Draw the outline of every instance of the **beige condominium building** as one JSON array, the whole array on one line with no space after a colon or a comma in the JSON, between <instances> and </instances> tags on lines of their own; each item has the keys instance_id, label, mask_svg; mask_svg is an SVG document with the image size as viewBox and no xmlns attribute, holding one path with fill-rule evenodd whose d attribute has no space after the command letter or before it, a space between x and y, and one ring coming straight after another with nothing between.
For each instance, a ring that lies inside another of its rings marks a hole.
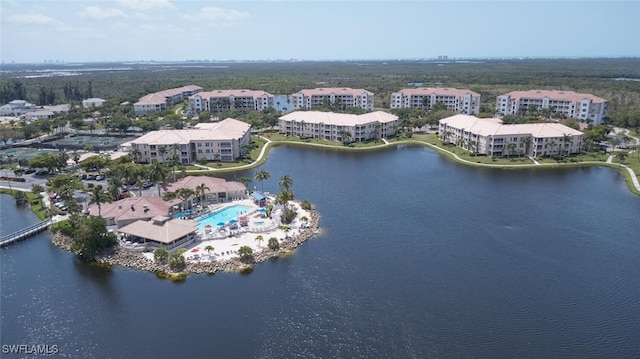
<instances>
[{"instance_id":1,"label":"beige condominium building","mask_svg":"<svg viewBox=\"0 0 640 359\"><path fill-rule=\"evenodd\" d=\"M448 110L461 114L467 114L469 115L478 114L480 110L480 94L466 89L446 88L433 88L420 87L414 88L404 89L391 94L390 105L390 109L405 108L419 108L430 109L438 102L443 103Z\"/></svg>"},{"instance_id":2,"label":"beige condominium building","mask_svg":"<svg viewBox=\"0 0 640 359\"><path fill-rule=\"evenodd\" d=\"M310 111L296 111L283 116L279 118L279 131L284 134L306 138L313 138L332 141L355 142L363 142L368 140L392 136L396 133L398 124L398 117L392 114L381 111L377 111L359 115L328 112Z\"/></svg>"},{"instance_id":3,"label":"beige condominium building","mask_svg":"<svg viewBox=\"0 0 640 359\"><path fill-rule=\"evenodd\" d=\"M341 105L345 107L354 107L361 108L372 112L374 104L374 93L363 89L341 88L316 88L314 89L304 89L292 95L294 110L311 109L322 106L328 103L334 105Z\"/></svg>"},{"instance_id":4,"label":"beige condominium building","mask_svg":"<svg viewBox=\"0 0 640 359\"><path fill-rule=\"evenodd\" d=\"M134 103L134 111L136 115L144 115L156 112L166 111L169 107L185 100L190 96L202 91L201 87L193 85L189 85L177 88L169 89L146 95L140 98L138 102Z\"/></svg>"},{"instance_id":5,"label":"beige condominium building","mask_svg":"<svg viewBox=\"0 0 640 359\"><path fill-rule=\"evenodd\" d=\"M189 106L199 112L208 111L215 114L231 109L254 110L260 111L273 106L274 98L272 94L262 91L258 91L243 89L238 90L216 90L198 93L189 97Z\"/></svg>"},{"instance_id":6,"label":"beige condominium building","mask_svg":"<svg viewBox=\"0 0 640 359\"><path fill-rule=\"evenodd\" d=\"M194 162L201 158L209 160L232 161L241 156L244 145L251 143L251 126L244 122L230 118L214 123L202 123L197 125L192 129L152 131L132 141L131 146L132 155L137 163L166 162L175 154L180 158L180 162L185 164Z\"/></svg>"},{"instance_id":7,"label":"beige condominium building","mask_svg":"<svg viewBox=\"0 0 640 359\"><path fill-rule=\"evenodd\" d=\"M579 153L583 142L583 133L558 123L512 124L503 124L500 118L479 118L468 115L456 115L439 121L439 135L440 139L479 154L495 157L522 155L536 157L551 156L561 154L570 154Z\"/></svg>"},{"instance_id":8,"label":"beige condominium building","mask_svg":"<svg viewBox=\"0 0 640 359\"><path fill-rule=\"evenodd\" d=\"M514 91L498 96L496 103L496 112L501 115L525 113L533 109L537 111L544 109L549 109L558 114L562 114L568 117L574 118L582 122L592 123L596 125L602 124L607 108L607 100L590 94L583 94L570 91L540 90L531 90L529 91Z\"/></svg>"}]
</instances>

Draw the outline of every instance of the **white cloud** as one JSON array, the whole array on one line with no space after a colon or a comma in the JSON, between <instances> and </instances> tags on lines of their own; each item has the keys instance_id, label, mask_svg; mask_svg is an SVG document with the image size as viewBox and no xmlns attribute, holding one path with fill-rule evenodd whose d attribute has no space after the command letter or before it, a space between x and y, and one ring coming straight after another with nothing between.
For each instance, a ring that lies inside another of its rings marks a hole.
<instances>
[{"instance_id":1,"label":"white cloud","mask_svg":"<svg viewBox=\"0 0 640 359\"><path fill-rule=\"evenodd\" d=\"M250 14L247 12L243 12L232 9L227 9L215 7L206 7L201 9L199 13L194 15L183 15L184 18L190 21L200 21L219 26L229 26L244 20L250 18Z\"/></svg>"},{"instance_id":2,"label":"white cloud","mask_svg":"<svg viewBox=\"0 0 640 359\"><path fill-rule=\"evenodd\" d=\"M166 0L115 0L119 5L130 9L138 11L142 11L160 9L174 9L175 7L170 1Z\"/></svg>"},{"instance_id":3,"label":"white cloud","mask_svg":"<svg viewBox=\"0 0 640 359\"><path fill-rule=\"evenodd\" d=\"M16 15L12 15L7 18L7 22L10 23L20 25L61 25L63 24L59 21L43 14L20 14Z\"/></svg>"},{"instance_id":4,"label":"white cloud","mask_svg":"<svg viewBox=\"0 0 640 359\"><path fill-rule=\"evenodd\" d=\"M89 6L84 9L78 13L78 15L92 19L105 19L121 17L126 17L123 11L119 9L113 8L102 8L95 6Z\"/></svg>"}]
</instances>

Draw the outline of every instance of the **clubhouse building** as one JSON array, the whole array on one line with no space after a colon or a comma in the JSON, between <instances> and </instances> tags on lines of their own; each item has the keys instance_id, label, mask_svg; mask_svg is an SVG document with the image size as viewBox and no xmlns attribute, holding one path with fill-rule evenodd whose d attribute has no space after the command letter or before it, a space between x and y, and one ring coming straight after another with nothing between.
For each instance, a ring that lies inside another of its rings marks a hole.
<instances>
[{"instance_id":1,"label":"clubhouse building","mask_svg":"<svg viewBox=\"0 0 640 359\"><path fill-rule=\"evenodd\" d=\"M293 103L293 110L313 109L317 107L321 107L327 104L340 105L346 108L353 107L360 108L369 111L373 111L374 99L374 93L363 89L341 88L317 88L313 89L305 89L293 94L292 93Z\"/></svg>"},{"instance_id":2,"label":"clubhouse building","mask_svg":"<svg viewBox=\"0 0 640 359\"><path fill-rule=\"evenodd\" d=\"M152 113L165 111L170 107L187 99L191 96L202 91L201 87L194 85L190 85L182 87L164 90L159 92L149 94L140 98L138 102L134 103L134 111L136 115L146 115Z\"/></svg>"},{"instance_id":3,"label":"clubhouse building","mask_svg":"<svg viewBox=\"0 0 640 359\"><path fill-rule=\"evenodd\" d=\"M603 123L603 119L606 113L607 103L605 99L589 94L583 94L570 91L538 90L532 90L528 91L514 91L498 96L496 103L496 112L501 115L516 114L525 113L532 110L538 111L544 109L550 109L557 114L561 114L578 120L582 122L592 123L595 125L599 125Z\"/></svg>"},{"instance_id":4,"label":"clubhouse building","mask_svg":"<svg viewBox=\"0 0 640 359\"><path fill-rule=\"evenodd\" d=\"M472 115L480 113L480 94L466 89L446 88L433 88L419 87L415 88L404 89L391 94L390 105L390 109L405 108L422 108L429 110L438 102L444 104L447 110L462 114Z\"/></svg>"},{"instance_id":5,"label":"clubhouse building","mask_svg":"<svg viewBox=\"0 0 640 359\"><path fill-rule=\"evenodd\" d=\"M198 93L189 97L189 106L199 112L208 111L215 114L219 114L223 111L234 109L249 110L254 110L261 111L266 108L273 107L274 97L272 94L262 91L257 91L242 89L238 90L216 90Z\"/></svg>"},{"instance_id":6,"label":"clubhouse building","mask_svg":"<svg viewBox=\"0 0 640 359\"><path fill-rule=\"evenodd\" d=\"M279 132L291 136L297 136L303 138L312 138L332 141L353 142L364 142L369 140L387 137L395 135L399 121L398 117L392 114L381 111L377 111L359 115L328 112L310 111L295 111L279 118Z\"/></svg>"},{"instance_id":7,"label":"clubhouse building","mask_svg":"<svg viewBox=\"0 0 640 359\"><path fill-rule=\"evenodd\" d=\"M202 158L212 161L232 161L241 156L244 149L243 145L251 144L251 126L244 122L230 118L214 123L199 123L192 129L152 131L130 142L132 155L136 163L167 162L175 153L183 164L193 163Z\"/></svg>"},{"instance_id":8,"label":"clubhouse building","mask_svg":"<svg viewBox=\"0 0 640 359\"><path fill-rule=\"evenodd\" d=\"M479 118L468 115L456 115L439 121L439 138L446 142L455 144L472 152L492 157L498 157L514 155L522 155L534 157L552 156L559 154L572 154L580 152L583 140L583 133L558 123L514 124L503 124L500 118Z\"/></svg>"}]
</instances>

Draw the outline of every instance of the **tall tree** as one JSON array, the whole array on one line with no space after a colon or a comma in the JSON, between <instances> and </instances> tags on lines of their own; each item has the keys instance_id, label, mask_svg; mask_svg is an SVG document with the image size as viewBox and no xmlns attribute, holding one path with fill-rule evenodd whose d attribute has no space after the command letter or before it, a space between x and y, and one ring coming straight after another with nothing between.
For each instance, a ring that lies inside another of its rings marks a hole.
<instances>
[{"instance_id":1,"label":"tall tree","mask_svg":"<svg viewBox=\"0 0 640 359\"><path fill-rule=\"evenodd\" d=\"M98 207L98 215L101 216L101 204L106 202L108 197L107 196L103 189L102 185L98 185L92 189L90 193L91 197L90 202L90 204L96 204Z\"/></svg>"},{"instance_id":2,"label":"tall tree","mask_svg":"<svg viewBox=\"0 0 640 359\"><path fill-rule=\"evenodd\" d=\"M263 193L264 191L263 182L271 177L271 175L265 170L261 170L254 175L254 178L259 181L260 181L261 185L261 189Z\"/></svg>"},{"instance_id":3,"label":"tall tree","mask_svg":"<svg viewBox=\"0 0 640 359\"><path fill-rule=\"evenodd\" d=\"M154 160L149 168L149 176L150 180L156 183L158 188L158 196L161 197L161 191L160 186L165 183L168 172L168 170L165 164L161 163L156 160Z\"/></svg>"},{"instance_id":4,"label":"tall tree","mask_svg":"<svg viewBox=\"0 0 640 359\"><path fill-rule=\"evenodd\" d=\"M200 200L200 204L202 208L203 206L203 200L206 194L206 191L208 191L211 189L203 183L199 184L201 185L196 186L195 192L196 196L198 196Z\"/></svg>"},{"instance_id":5,"label":"tall tree","mask_svg":"<svg viewBox=\"0 0 640 359\"><path fill-rule=\"evenodd\" d=\"M285 176L282 176L279 182L280 189L283 191L287 190L291 190L293 183L293 182L292 178L288 175L283 175Z\"/></svg>"}]
</instances>

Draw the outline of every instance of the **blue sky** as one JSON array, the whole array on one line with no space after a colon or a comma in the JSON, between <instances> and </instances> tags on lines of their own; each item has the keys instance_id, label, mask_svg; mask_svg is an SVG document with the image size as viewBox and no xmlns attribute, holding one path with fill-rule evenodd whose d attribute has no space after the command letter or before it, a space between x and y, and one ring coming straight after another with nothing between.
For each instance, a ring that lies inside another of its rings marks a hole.
<instances>
[{"instance_id":1,"label":"blue sky","mask_svg":"<svg viewBox=\"0 0 640 359\"><path fill-rule=\"evenodd\" d=\"M73 0L2 0L0 7L0 48L2 61L42 63L46 60L61 60L69 62L154 60L165 61L193 59L224 60L264 60L285 59L316 60L433 58L443 54L453 58L497 57L603 57L640 56L640 1L613 2L581 1L383 1L230 1L124 0L85 1Z\"/></svg>"}]
</instances>

